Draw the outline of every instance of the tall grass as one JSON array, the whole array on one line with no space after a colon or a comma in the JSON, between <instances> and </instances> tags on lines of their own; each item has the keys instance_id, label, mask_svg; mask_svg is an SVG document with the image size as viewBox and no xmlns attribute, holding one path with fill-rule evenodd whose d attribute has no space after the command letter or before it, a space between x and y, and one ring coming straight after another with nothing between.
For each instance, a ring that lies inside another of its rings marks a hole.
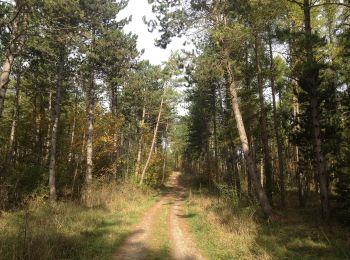
<instances>
[{"instance_id":1,"label":"tall grass","mask_svg":"<svg viewBox=\"0 0 350 260\"><path fill-rule=\"evenodd\" d=\"M200 248L209 259L307 259L350 259L350 227L341 226L335 222L328 225L323 225L320 220L317 207L304 209L290 208L283 210L283 216L281 220L275 223L268 223L259 217L259 207L253 202L232 200L227 197L221 197L210 193L203 189L198 190L191 190L188 197L186 209L190 226L196 237Z\"/></svg>"},{"instance_id":2,"label":"tall grass","mask_svg":"<svg viewBox=\"0 0 350 260\"><path fill-rule=\"evenodd\" d=\"M59 202L52 204L41 198L32 199L23 210L11 212L3 212L0 218L0 259L109 259L115 250L137 221L140 215L156 201L155 193L149 190L141 190L130 184L113 184L99 183L94 184L88 191L84 191L81 202Z\"/></svg>"}]
</instances>

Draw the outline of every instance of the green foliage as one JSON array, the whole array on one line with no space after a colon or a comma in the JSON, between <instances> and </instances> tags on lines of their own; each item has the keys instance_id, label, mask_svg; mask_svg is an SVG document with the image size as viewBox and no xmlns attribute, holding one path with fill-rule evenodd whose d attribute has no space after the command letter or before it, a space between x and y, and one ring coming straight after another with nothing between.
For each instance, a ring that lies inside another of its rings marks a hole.
<instances>
[{"instance_id":1,"label":"green foliage","mask_svg":"<svg viewBox=\"0 0 350 260\"><path fill-rule=\"evenodd\" d=\"M145 136L142 146L142 162L146 152L157 117L161 97L164 87L164 81L169 81L164 112L159 132L163 132L167 123L171 124L174 116L178 93L169 89L180 83L172 79L173 75L178 75L179 59L174 57L164 69L152 65L147 61L140 61L140 53L137 49L137 36L130 33L125 33L123 27L129 22L130 18L120 20L117 16L126 6L129 1L90 1L44 0L46 1L22 1L24 9L16 10L18 2L9 3L1 2L1 28L14 26L10 23L18 10L19 16L29 13L29 26L21 31L25 38L25 46L13 66L7 93L4 112L0 122L0 177L4 187L1 192L8 195L1 207L7 208L23 201L37 192L41 196L47 192L51 135L56 97L56 86L61 77L62 86L56 160L56 184L59 199L79 198L85 183L86 159L87 117L86 100L88 99L90 83L94 85L95 116L93 150L94 175L112 179L124 179L133 178L138 150L138 145L141 135ZM4 51L8 46L11 30L7 29L0 32L0 48ZM160 155L150 170L158 176L151 181L159 182L161 167ZM18 118L14 114L16 99L14 88L19 85ZM10 152L10 133L15 120L16 126ZM140 125L143 108L147 111L144 124ZM59 65L63 58L63 74L59 75ZM161 136L156 146L162 147Z\"/></svg>"}]
</instances>

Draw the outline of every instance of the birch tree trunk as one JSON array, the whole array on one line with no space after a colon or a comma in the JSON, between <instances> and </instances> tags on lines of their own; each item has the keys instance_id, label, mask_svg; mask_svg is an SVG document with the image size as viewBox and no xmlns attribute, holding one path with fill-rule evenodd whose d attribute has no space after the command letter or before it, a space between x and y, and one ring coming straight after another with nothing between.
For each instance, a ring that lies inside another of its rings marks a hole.
<instances>
[{"instance_id":1,"label":"birch tree trunk","mask_svg":"<svg viewBox=\"0 0 350 260\"><path fill-rule=\"evenodd\" d=\"M164 92L161 99L161 101L158 116L156 126L154 130L154 133L151 146L150 149L147 160L145 164L142 172L140 181L140 185L142 185L144 180L145 174L148 168L152 154L153 154L154 146L155 146L157 134L159 126L162 110L164 99Z\"/></svg>"}]
</instances>

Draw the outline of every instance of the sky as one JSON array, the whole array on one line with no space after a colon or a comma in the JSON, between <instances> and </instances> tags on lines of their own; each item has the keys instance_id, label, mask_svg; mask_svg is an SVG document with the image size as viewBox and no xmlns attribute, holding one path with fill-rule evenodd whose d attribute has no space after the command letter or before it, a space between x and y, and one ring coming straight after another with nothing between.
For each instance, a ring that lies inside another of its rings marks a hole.
<instances>
[{"instance_id":1,"label":"sky","mask_svg":"<svg viewBox=\"0 0 350 260\"><path fill-rule=\"evenodd\" d=\"M189 50L194 47L188 44L186 48L182 45L185 39L181 38L173 38L171 44L168 45L166 49L159 48L154 45L155 42L154 39L159 37L160 34L156 31L150 33L147 29L147 25L143 21L143 17L146 16L146 19L154 18L155 16L152 12L152 7L149 5L147 0L129 0L129 3L127 7L119 13L118 18L122 19L131 15L132 15L132 21L124 28L125 32L131 32L138 35L137 47L140 51L144 48L144 53L141 58L145 60L149 60L151 64L156 65L160 65L164 62L168 60L172 52L183 49ZM187 106L184 102L180 102L177 106L178 115L184 116L188 113ZM183 87L177 89L181 94L183 91Z\"/></svg>"},{"instance_id":2,"label":"sky","mask_svg":"<svg viewBox=\"0 0 350 260\"><path fill-rule=\"evenodd\" d=\"M151 5L149 5L147 0L129 0L128 6L118 15L119 19L132 15L132 22L127 25L124 30L127 32L132 32L138 35L138 41L137 45L139 50L144 49L145 51L142 57L144 59L148 59L151 63L155 65L159 65L170 57L172 51L180 50L184 48L182 44L184 40L179 38L174 38L169 46L165 50L155 46L154 43L154 39L160 35L156 31L152 33L148 32L146 23L145 25L142 19L144 15L148 20L155 17L152 11Z\"/></svg>"}]
</instances>

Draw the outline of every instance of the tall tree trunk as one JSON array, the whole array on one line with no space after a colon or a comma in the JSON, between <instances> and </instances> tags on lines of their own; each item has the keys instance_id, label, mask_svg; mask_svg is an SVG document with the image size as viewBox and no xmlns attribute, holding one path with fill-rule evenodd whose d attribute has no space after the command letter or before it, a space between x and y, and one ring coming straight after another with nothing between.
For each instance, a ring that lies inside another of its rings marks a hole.
<instances>
[{"instance_id":1,"label":"tall tree trunk","mask_svg":"<svg viewBox=\"0 0 350 260\"><path fill-rule=\"evenodd\" d=\"M7 90L7 86L9 81L9 78L12 66L14 60L14 56L12 54L8 54L10 55L7 55L6 59L2 67L3 68L2 72L0 76L0 117L1 119L4 107L5 98Z\"/></svg>"},{"instance_id":2,"label":"tall tree trunk","mask_svg":"<svg viewBox=\"0 0 350 260\"><path fill-rule=\"evenodd\" d=\"M145 164L142 172L140 181L140 185L142 185L144 180L145 174L148 168L150 161L154 148L156 141L157 134L160 122L160 121L162 110L164 99L164 92L161 99L161 101L158 116L156 126L154 130L154 133L152 142L150 150L148 156L148 158Z\"/></svg>"},{"instance_id":3,"label":"tall tree trunk","mask_svg":"<svg viewBox=\"0 0 350 260\"><path fill-rule=\"evenodd\" d=\"M211 165L210 148L209 138L208 137L204 140L206 140L205 145L205 157L206 167L208 182L209 189L213 188L212 187L212 181L213 183L212 177L212 173L211 175L212 170ZM206 130L209 131L209 129ZM208 129L208 126L207 127Z\"/></svg>"},{"instance_id":4,"label":"tall tree trunk","mask_svg":"<svg viewBox=\"0 0 350 260\"><path fill-rule=\"evenodd\" d=\"M213 126L214 144L214 169L215 179L217 183L219 182L219 178L218 159L218 154L217 135L217 120L216 101L216 88L214 85L213 88L212 92L213 98L212 102L213 116Z\"/></svg>"},{"instance_id":5,"label":"tall tree trunk","mask_svg":"<svg viewBox=\"0 0 350 260\"><path fill-rule=\"evenodd\" d=\"M310 100L312 119L312 124L314 139L314 149L320 186L320 190L321 204L322 215L325 220L328 220L330 214L329 191L329 178L328 173L326 170L326 165L322 148L321 130L319 114L319 95L318 91L319 83L319 70L317 66L316 62L314 58L312 38L311 15L311 9L310 0L304 0L303 10L304 12L304 22L306 38L305 46L307 62L306 66L310 67L307 75L304 75L306 84L305 88L308 89Z\"/></svg>"},{"instance_id":6,"label":"tall tree trunk","mask_svg":"<svg viewBox=\"0 0 350 260\"><path fill-rule=\"evenodd\" d=\"M235 118L238 131L242 146L243 151L247 164L249 174L251 178L252 183L253 183L256 195L261 206L263 211L267 218L272 218L274 215L269 201L259 181L258 175L255 163L252 157L245 128L244 124L239 105L236 86L234 79L234 77L229 60L229 55L230 54L226 53L226 68L227 70L230 88L230 93L232 101L231 102L232 108Z\"/></svg>"},{"instance_id":7,"label":"tall tree trunk","mask_svg":"<svg viewBox=\"0 0 350 260\"><path fill-rule=\"evenodd\" d=\"M284 169L283 154L283 150L280 132L279 131L279 123L277 114L276 101L275 81L274 70L274 64L273 53L271 36L269 36L269 43L270 65L270 76L271 92L272 96L273 114L274 126L275 136L277 144L278 164L279 176L280 196L281 202L281 206L285 208L285 182Z\"/></svg>"},{"instance_id":8,"label":"tall tree trunk","mask_svg":"<svg viewBox=\"0 0 350 260\"><path fill-rule=\"evenodd\" d=\"M41 118L40 103L38 99L41 97L37 94L34 97L34 102L33 100L34 106L33 121L35 124L35 139L33 144L33 148L35 149L37 154L39 154L40 148L41 141L40 143L41 133L41 123L40 125ZM40 159L40 156L38 156L38 159Z\"/></svg>"},{"instance_id":9,"label":"tall tree trunk","mask_svg":"<svg viewBox=\"0 0 350 260\"><path fill-rule=\"evenodd\" d=\"M303 208L305 205L305 195L303 181L302 171L300 168L300 150L298 144L296 144L294 148L294 165L293 163L294 169L294 174L296 179L298 190L298 195L299 207ZM293 116L295 121L295 125L293 130L295 134L299 132L300 130L300 122L299 118L300 112L299 96L298 85L297 81L293 78L291 81L293 92ZM290 63L290 67L294 67L294 61L293 57L295 56L294 44L293 40L290 36L289 39L289 49Z\"/></svg>"},{"instance_id":10,"label":"tall tree trunk","mask_svg":"<svg viewBox=\"0 0 350 260\"><path fill-rule=\"evenodd\" d=\"M113 134L113 150L111 153L111 160L113 167L113 173L116 180L118 177L118 161L120 150L121 148L118 149L118 138L117 129L114 130L116 130ZM118 106L118 87L114 85L113 85L111 89L111 112L114 120L117 120Z\"/></svg>"},{"instance_id":11,"label":"tall tree trunk","mask_svg":"<svg viewBox=\"0 0 350 260\"><path fill-rule=\"evenodd\" d=\"M58 67L58 74L56 86L56 90L55 107L53 115L53 121L51 135L51 145L49 169L49 187L50 193L49 193L51 202L57 200L56 183L56 151L58 131L60 117L61 109L61 95L63 79L65 54L64 53L64 46L60 46L60 53Z\"/></svg>"},{"instance_id":12,"label":"tall tree trunk","mask_svg":"<svg viewBox=\"0 0 350 260\"><path fill-rule=\"evenodd\" d=\"M144 103L142 111L142 115L140 127L140 137L138 143L138 148L136 164L135 171L135 175L137 181L137 179L139 174L141 162L142 154L143 140L144 124L145 120L146 110L145 104Z\"/></svg>"},{"instance_id":13,"label":"tall tree trunk","mask_svg":"<svg viewBox=\"0 0 350 260\"><path fill-rule=\"evenodd\" d=\"M10 44L7 51L5 56L5 60L2 66L2 70L0 76L0 117L1 119L4 108L4 104L11 71L16 55L19 55L22 50L25 40L24 32L27 30L28 22L28 18L27 14L21 14L22 10L17 10L17 16L13 22L12 29L10 37ZM18 6L17 6L17 8L23 8ZM21 21L19 20L24 19Z\"/></svg>"},{"instance_id":14,"label":"tall tree trunk","mask_svg":"<svg viewBox=\"0 0 350 260\"><path fill-rule=\"evenodd\" d=\"M256 66L257 80L259 93L260 113L260 125L262 142L263 146L264 160L264 171L266 179L266 183L265 188L268 199L272 204L272 193L273 189L272 178L272 173L271 158L269 150L269 143L268 138L269 134L268 133L267 120L263 90L264 86L261 69L260 60L260 45L259 38L256 34L255 39L255 44Z\"/></svg>"},{"instance_id":15,"label":"tall tree trunk","mask_svg":"<svg viewBox=\"0 0 350 260\"><path fill-rule=\"evenodd\" d=\"M17 129L19 113L19 101L20 89L21 79L21 75L17 75L16 83L15 88L15 94L14 105L12 122L11 129L9 144L7 153L7 157L11 164L12 163L13 163L15 155L16 150L14 146L15 146L16 137L17 133Z\"/></svg>"},{"instance_id":16,"label":"tall tree trunk","mask_svg":"<svg viewBox=\"0 0 350 260\"><path fill-rule=\"evenodd\" d=\"M125 180L128 180L129 178L129 174L130 156L130 152L132 149L131 144L133 143L131 142L132 136L132 129L130 121L128 127L128 132L126 146L126 167L125 176Z\"/></svg>"},{"instance_id":17,"label":"tall tree trunk","mask_svg":"<svg viewBox=\"0 0 350 260\"><path fill-rule=\"evenodd\" d=\"M298 189L298 195L299 207L303 208L305 205L305 195L304 180L303 182L304 177L301 169L300 168L300 152L299 147L297 144L295 147L295 163L294 167L295 173ZM294 118L297 122L294 128L294 130L296 133L300 131L299 118L300 111L298 95L298 89L297 82L293 80L292 82L293 88L293 114Z\"/></svg>"},{"instance_id":18,"label":"tall tree trunk","mask_svg":"<svg viewBox=\"0 0 350 260\"><path fill-rule=\"evenodd\" d=\"M241 193L241 189L240 170L238 164L237 157L237 153L233 143L233 141L231 145L231 149L227 149L227 147L225 153L230 153L227 159L227 165L228 169L231 173L232 179L232 183L234 186L237 194L239 197Z\"/></svg>"},{"instance_id":19,"label":"tall tree trunk","mask_svg":"<svg viewBox=\"0 0 350 260\"><path fill-rule=\"evenodd\" d=\"M86 184L90 185L92 181L93 161L93 143L94 121L94 97L95 93L94 86L94 65L92 64L91 63L91 67L88 90L88 97L87 95L88 101L88 116L87 129L86 156L87 160L86 177L85 175Z\"/></svg>"},{"instance_id":20,"label":"tall tree trunk","mask_svg":"<svg viewBox=\"0 0 350 260\"><path fill-rule=\"evenodd\" d=\"M69 152L68 158L68 162L69 164L72 160L73 154L73 147L75 139L76 123L77 119L78 101L78 87L76 87L75 99L74 108L73 122L72 125L71 136Z\"/></svg>"},{"instance_id":21,"label":"tall tree trunk","mask_svg":"<svg viewBox=\"0 0 350 260\"><path fill-rule=\"evenodd\" d=\"M51 138L52 122L52 104L53 94L51 89L50 87L49 93L48 108L47 113L49 117L48 129L47 130L46 141L45 148L45 150L46 148L44 161L45 165L46 165L49 159Z\"/></svg>"},{"instance_id":22,"label":"tall tree trunk","mask_svg":"<svg viewBox=\"0 0 350 260\"><path fill-rule=\"evenodd\" d=\"M76 163L74 174L73 178L71 191L73 196L75 188L76 180L78 176L81 171L81 166L82 158L84 157L85 145L86 135L85 130L84 130L82 138L83 142L82 143L81 152Z\"/></svg>"},{"instance_id":23,"label":"tall tree trunk","mask_svg":"<svg viewBox=\"0 0 350 260\"><path fill-rule=\"evenodd\" d=\"M164 156L163 160L162 175L162 184L166 183L165 182L166 171L167 165L167 158L168 142L168 122L166 125L164 139Z\"/></svg>"}]
</instances>

